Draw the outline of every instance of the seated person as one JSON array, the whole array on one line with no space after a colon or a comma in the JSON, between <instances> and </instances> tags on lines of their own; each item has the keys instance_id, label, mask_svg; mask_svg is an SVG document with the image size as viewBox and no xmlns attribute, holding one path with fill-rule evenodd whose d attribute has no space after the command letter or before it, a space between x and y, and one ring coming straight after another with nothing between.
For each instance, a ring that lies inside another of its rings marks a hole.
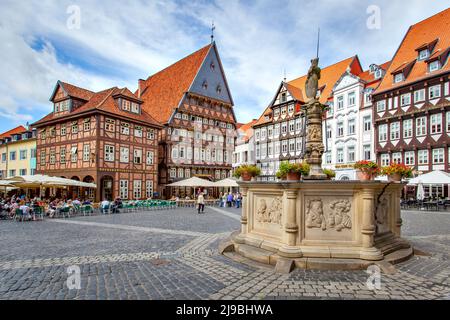
<instances>
[{"instance_id":1,"label":"seated person","mask_svg":"<svg viewBox=\"0 0 450 320\"><path fill-rule=\"evenodd\" d=\"M104 212L109 209L110 203L108 200L104 199L101 203L100 205L101 209L101 212L102 214L107 212Z\"/></svg>"}]
</instances>

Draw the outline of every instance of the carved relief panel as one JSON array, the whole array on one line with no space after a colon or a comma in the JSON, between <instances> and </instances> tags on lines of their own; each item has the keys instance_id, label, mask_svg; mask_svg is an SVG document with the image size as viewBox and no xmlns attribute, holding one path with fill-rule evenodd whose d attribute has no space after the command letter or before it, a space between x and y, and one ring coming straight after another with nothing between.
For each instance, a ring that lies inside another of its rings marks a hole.
<instances>
[{"instance_id":1,"label":"carved relief panel","mask_svg":"<svg viewBox=\"0 0 450 320\"><path fill-rule=\"evenodd\" d=\"M307 196L306 195L304 205L305 236L306 240L343 240L345 241L352 240L352 228L354 212L354 208L352 206L352 199L348 197L321 197Z\"/></svg>"},{"instance_id":2,"label":"carved relief panel","mask_svg":"<svg viewBox=\"0 0 450 320\"><path fill-rule=\"evenodd\" d=\"M280 240L283 228L283 199L282 195L276 196L271 195L267 196L263 194L252 196L252 205L248 209L254 212L254 214L248 217L252 217L250 223L250 230L256 233L262 234Z\"/></svg>"},{"instance_id":3,"label":"carved relief panel","mask_svg":"<svg viewBox=\"0 0 450 320\"><path fill-rule=\"evenodd\" d=\"M376 234L381 234L390 231L389 228L389 201L387 196L383 196L379 201L375 200L375 206L374 204L375 212L375 220Z\"/></svg>"}]
</instances>

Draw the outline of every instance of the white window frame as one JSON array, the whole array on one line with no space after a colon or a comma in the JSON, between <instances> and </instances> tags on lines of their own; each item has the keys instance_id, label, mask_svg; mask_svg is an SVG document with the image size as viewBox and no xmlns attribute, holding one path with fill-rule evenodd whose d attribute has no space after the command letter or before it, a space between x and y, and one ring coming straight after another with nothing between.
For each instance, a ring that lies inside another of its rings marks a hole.
<instances>
[{"instance_id":1,"label":"white window frame","mask_svg":"<svg viewBox=\"0 0 450 320\"><path fill-rule=\"evenodd\" d=\"M127 180L120 180L119 183L119 197L122 199L128 199L129 193L129 181Z\"/></svg>"},{"instance_id":2,"label":"white window frame","mask_svg":"<svg viewBox=\"0 0 450 320\"><path fill-rule=\"evenodd\" d=\"M129 147L120 147L120 162L123 163L129 163Z\"/></svg>"},{"instance_id":3,"label":"white window frame","mask_svg":"<svg viewBox=\"0 0 450 320\"><path fill-rule=\"evenodd\" d=\"M105 161L108 162L114 162L115 160L115 146L113 145L105 145L104 149L105 151Z\"/></svg>"}]
</instances>

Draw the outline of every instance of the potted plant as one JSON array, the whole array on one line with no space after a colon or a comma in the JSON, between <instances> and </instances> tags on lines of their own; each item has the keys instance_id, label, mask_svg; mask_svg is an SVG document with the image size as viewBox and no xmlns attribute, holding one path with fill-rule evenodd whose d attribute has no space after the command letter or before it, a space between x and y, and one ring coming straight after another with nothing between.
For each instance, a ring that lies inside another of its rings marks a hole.
<instances>
[{"instance_id":1,"label":"potted plant","mask_svg":"<svg viewBox=\"0 0 450 320\"><path fill-rule=\"evenodd\" d=\"M277 178L281 179L285 179L289 181L296 181L300 180L301 176L305 176L309 174L310 167L309 166L306 162L302 163L291 163L287 161L283 161L280 165L278 172L276 174Z\"/></svg>"},{"instance_id":2,"label":"potted plant","mask_svg":"<svg viewBox=\"0 0 450 320\"><path fill-rule=\"evenodd\" d=\"M330 169L323 169L323 173L326 175L328 180L332 180L336 175L335 171L334 171Z\"/></svg>"},{"instance_id":3,"label":"potted plant","mask_svg":"<svg viewBox=\"0 0 450 320\"><path fill-rule=\"evenodd\" d=\"M389 181L392 182L398 182L402 180L404 178L408 178L412 177L412 168L402 163L392 163L388 166L383 168L382 171L383 174L388 176Z\"/></svg>"},{"instance_id":4,"label":"potted plant","mask_svg":"<svg viewBox=\"0 0 450 320\"><path fill-rule=\"evenodd\" d=\"M368 181L372 180L377 176L379 175L380 171L379 166L374 162L366 160L362 160L355 163L354 166L355 169L358 170L357 175L358 175L358 179L362 181Z\"/></svg>"},{"instance_id":5,"label":"potted plant","mask_svg":"<svg viewBox=\"0 0 450 320\"><path fill-rule=\"evenodd\" d=\"M251 181L253 177L259 176L261 173L261 169L258 167L254 165L242 165L235 170L234 175L234 176L238 178L242 178L243 181Z\"/></svg>"}]
</instances>

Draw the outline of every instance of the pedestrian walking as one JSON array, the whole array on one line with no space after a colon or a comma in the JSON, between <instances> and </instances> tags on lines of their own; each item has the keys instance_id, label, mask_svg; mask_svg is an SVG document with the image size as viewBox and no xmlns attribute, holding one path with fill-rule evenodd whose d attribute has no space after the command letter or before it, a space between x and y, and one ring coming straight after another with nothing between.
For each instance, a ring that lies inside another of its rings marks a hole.
<instances>
[{"instance_id":1,"label":"pedestrian walking","mask_svg":"<svg viewBox=\"0 0 450 320\"><path fill-rule=\"evenodd\" d=\"M198 210L198 214L203 213L204 213L205 202L204 201L204 196L202 192L201 192L198 197L197 200Z\"/></svg>"}]
</instances>

